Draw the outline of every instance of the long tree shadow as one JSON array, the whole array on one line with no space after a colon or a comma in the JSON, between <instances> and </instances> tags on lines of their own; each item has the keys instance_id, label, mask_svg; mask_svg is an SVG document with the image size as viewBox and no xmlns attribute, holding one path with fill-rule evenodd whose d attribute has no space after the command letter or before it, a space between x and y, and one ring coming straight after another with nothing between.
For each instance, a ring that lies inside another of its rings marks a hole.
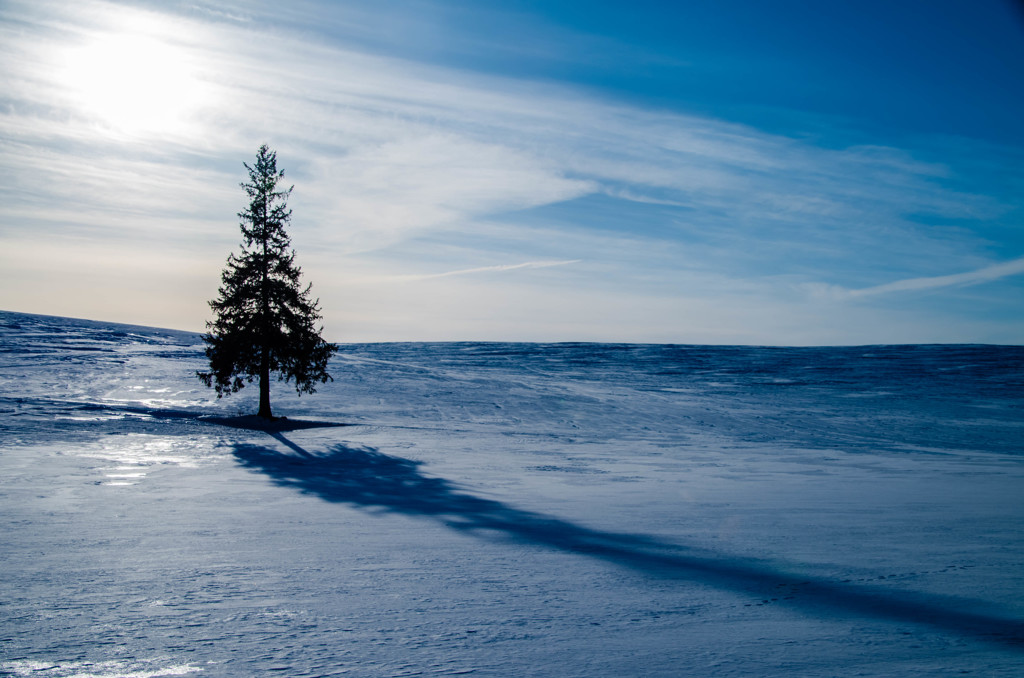
<instances>
[{"instance_id":1,"label":"long tree shadow","mask_svg":"<svg viewBox=\"0 0 1024 678\"><path fill-rule=\"evenodd\" d=\"M601 559L656 576L684 579L751 595L805 611L829 614L840 612L929 626L961 635L979 638L1024 651L1024 622L963 609L981 604L951 597L888 590L787 573L763 561L727 555L665 542L644 536L600 531L468 494L445 479L423 475L418 462L381 453L377 449L336 444L329 451L313 454L276 432L271 434L299 456L291 456L262 446L243 444L235 446L233 454L245 468L267 475L274 483L330 501L366 509L431 518L457 530L533 544Z\"/></svg>"}]
</instances>

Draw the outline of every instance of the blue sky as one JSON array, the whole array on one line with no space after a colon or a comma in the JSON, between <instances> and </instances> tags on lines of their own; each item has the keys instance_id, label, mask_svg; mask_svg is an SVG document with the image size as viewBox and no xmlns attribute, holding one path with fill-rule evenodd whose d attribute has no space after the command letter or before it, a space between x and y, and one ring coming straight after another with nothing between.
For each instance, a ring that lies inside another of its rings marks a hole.
<instances>
[{"instance_id":1,"label":"blue sky","mask_svg":"<svg viewBox=\"0 0 1024 678\"><path fill-rule=\"evenodd\" d=\"M225 260L239 242L235 213L245 205L239 181L260 143L271 144L294 187L291 235L302 266L323 306L327 335L334 340L571 340L790 345L926 342L1024 343L1024 12L1010 2L429 2L61 2L8 0L0 5L0 213L0 308L201 330Z\"/></svg>"}]
</instances>

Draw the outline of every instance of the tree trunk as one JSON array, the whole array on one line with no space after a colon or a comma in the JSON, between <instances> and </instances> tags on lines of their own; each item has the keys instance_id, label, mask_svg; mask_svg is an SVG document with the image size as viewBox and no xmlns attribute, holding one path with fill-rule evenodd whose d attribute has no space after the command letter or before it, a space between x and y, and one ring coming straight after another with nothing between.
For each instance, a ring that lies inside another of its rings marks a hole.
<instances>
[{"instance_id":1,"label":"tree trunk","mask_svg":"<svg viewBox=\"0 0 1024 678\"><path fill-rule=\"evenodd\" d=\"M261 279L260 289L261 301L261 333L260 400L258 416L268 419L272 419L270 400L270 357L268 352L270 314L269 309L268 271L269 265L268 249L267 216L268 210L267 201L265 196L261 221L262 230L261 235L262 242Z\"/></svg>"},{"instance_id":2,"label":"tree trunk","mask_svg":"<svg viewBox=\"0 0 1024 678\"><path fill-rule=\"evenodd\" d=\"M259 381L259 385L260 395L258 416L268 419L273 419L270 403L270 379L269 360L267 354L267 349L265 346L262 353Z\"/></svg>"}]
</instances>

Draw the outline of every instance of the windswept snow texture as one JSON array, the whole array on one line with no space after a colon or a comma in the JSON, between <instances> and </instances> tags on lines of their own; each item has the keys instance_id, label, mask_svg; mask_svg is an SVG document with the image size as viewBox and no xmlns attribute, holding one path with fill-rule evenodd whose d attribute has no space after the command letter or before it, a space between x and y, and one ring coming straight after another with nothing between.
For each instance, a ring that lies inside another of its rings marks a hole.
<instances>
[{"instance_id":1,"label":"windswept snow texture","mask_svg":"<svg viewBox=\"0 0 1024 678\"><path fill-rule=\"evenodd\" d=\"M218 402L193 376L204 360L195 334L0 312L0 675L74 677L251 676L885 676L1024 676L1024 348L984 346L882 346L847 348L775 348L568 344L347 344L331 365L336 381L300 399L283 384L274 394L278 413L306 421L257 431L236 415L254 412L255 387Z\"/></svg>"}]
</instances>

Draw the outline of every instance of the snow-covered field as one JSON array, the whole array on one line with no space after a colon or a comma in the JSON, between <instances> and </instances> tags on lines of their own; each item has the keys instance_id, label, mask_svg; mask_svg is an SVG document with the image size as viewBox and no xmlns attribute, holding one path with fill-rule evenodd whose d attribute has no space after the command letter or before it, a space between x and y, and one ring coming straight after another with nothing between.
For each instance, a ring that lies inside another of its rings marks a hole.
<instances>
[{"instance_id":1,"label":"snow-covered field","mask_svg":"<svg viewBox=\"0 0 1024 678\"><path fill-rule=\"evenodd\" d=\"M197 334L0 312L0 675L57 677L262 676L872 676L1024 676L1024 347L930 346L797 349L573 344L346 344L332 366L336 381L312 397L277 390L274 405L295 424L270 432L243 428L236 415L254 411L255 388L218 402L192 375L204 363ZM296 419L334 426L303 427Z\"/></svg>"}]
</instances>

